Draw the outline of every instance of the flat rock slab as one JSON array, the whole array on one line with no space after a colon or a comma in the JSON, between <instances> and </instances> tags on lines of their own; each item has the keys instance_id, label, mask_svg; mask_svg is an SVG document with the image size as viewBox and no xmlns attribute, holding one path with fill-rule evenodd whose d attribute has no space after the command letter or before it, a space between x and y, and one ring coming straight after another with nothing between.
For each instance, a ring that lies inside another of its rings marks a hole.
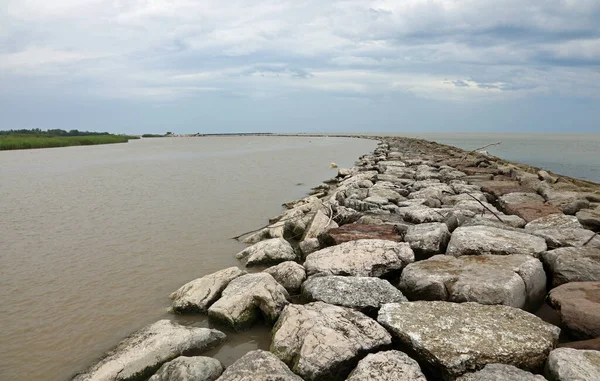
<instances>
[{"instance_id":1,"label":"flat rock slab","mask_svg":"<svg viewBox=\"0 0 600 381\"><path fill-rule=\"evenodd\" d=\"M503 363L534 372L541 370L549 353L555 346L560 332L559 328L544 322L539 318L522 310L506 306L493 305L483 305L475 303L459 303L418 301L383 305L379 312L378 321L387 328L400 340L401 344L412 350L417 361L428 366L431 371L443 379L451 379L470 371L475 371L490 363Z\"/></svg>"},{"instance_id":2,"label":"flat rock slab","mask_svg":"<svg viewBox=\"0 0 600 381\"><path fill-rule=\"evenodd\" d=\"M533 192L533 190L524 186L520 185L518 181L486 181L479 184L483 192L486 192L491 194L498 198L504 195L517 192L522 193L528 193Z\"/></svg>"},{"instance_id":3,"label":"flat rock slab","mask_svg":"<svg viewBox=\"0 0 600 381\"><path fill-rule=\"evenodd\" d=\"M507 214L516 215L528 222L553 214L561 213L563 212L552 204L545 204L534 202L526 202L528 203L509 204L504 207L504 212Z\"/></svg>"},{"instance_id":4,"label":"flat rock slab","mask_svg":"<svg viewBox=\"0 0 600 381\"><path fill-rule=\"evenodd\" d=\"M509 193L502 196L498 199L498 202L503 209L508 205L517 204L531 203L536 204L543 204L545 201L543 197L536 193L520 192L515 192L513 193Z\"/></svg>"},{"instance_id":5,"label":"flat rock slab","mask_svg":"<svg viewBox=\"0 0 600 381\"><path fill-rule=\"evenodd\" d=\"M573 381L596 380L600 380L600 351L586 350L580 350L568 348L559 348L554 350L550 353L544 374L549 380L556 381Z\"/></svg>"},{"instance_id":6,"label":"flat rock slab","mask_svg":"<svg viewBox=\"0 0 600 381\"><path fill-rule=\"evenodd\" d=\"M192 357L180 356L170 362L163 364L159 370L147 381L179 381L183 380L196 381L214 381L222 374L224 369L219 360L213 358L200 356Z\"/></svg>"},{"instance_id":7,"label":"flat rock slab","mask_svg":"<svg viewBox=\"0 0 600 381\"><path fill-rule=\"evenodd\" d=\"M359 362L357 366L351 373L346 381L427 381L421 370L417 362L404 353L396 350L391 350L367 355L364 359Z\"/></svg>"},{"instance_id":8,"label":"flat rock slab","mask_svg":"<svg viewBox=\"0 0 600 381\"><path fill-rule=\"evenodd\" d=\"M265 269L264 272L269 274L291 294L295 294L299 291L302 284L306 278L306 273L303 266L293 261L287 261Z\"/></svg>"},{"instance_id":9,"label":"flat rock slab","mask_svg":"<svg viewBox=\"0 0 600 381\"><path fill-rule=\"evenodd\" d=\"M161 320L137 331L120 343L101 360L84 373L78 375L72 380L77 381L112 381L144 379L150 376L165 363L189 351L206 351L222 343L226 338L225 334L217 330L205 328L198 328L183 326L167 320Z\"/></svg>"},{"instance_id":10,"label":"flat rock slab","mask_svg":"<svg viewBox=\"0 0 600 381\"><path fill-rule=\"evenodd\" d=\"M453 233L447 248L446 254L455 256L488 254L501 255L520 254L531 255L537 257L541 252L546 251L547 247L545 239L530 234L486 226L469 226L467 227L459 227Z\"/></svg>"},{"instance_id":11,"label":"flat rock slab","mask_svg":"<svg viewBox=\"0 0 600 381\"><path fill-rule=\"evenodd\" d=\"M451 236L447 226L445 223L434 222L432 223L426 223L417 225L409 226L404 238L405 242L409 243L415 254L416 255L421 258L429 257L436 254L445 252L446 248Z\"/></svg>"},{"instance_id":12,"label":"flat rock slab","mask_svg":"<svg viewBox=\"0 0 600 381\"><path fill-rule=\"evenodd\" d=\"M343 380L356 365L359 359L366 354L391 344L391 336L385 329L376 322L365 315L352 309L336 306L320 302L315 302L304 305L291 304L286 307L273 330L271 350L276 356L291 367L293 371L305 380Z\"/></svg>"},{"instance_id":13,"label":"flat rock slab","mask_svg":"<svg viewBox=\"0 0 600 381\"><path fill-rule=\"evenodd\" d=\"M378 225L354 223L355 224L347 224L338 228L332 229L318 236L319 242L323 247L337 245L345 242L363 239L377 239L388 240L397 242L401 242L402 238L395 229L394 226L385 224Z\"/></svg>"},{"instance_id":14,"label":"flat rock slab","mask_svg":"<svg viewBox=\"0 0 600 381\"><path fill-rule=\"evenodd\" d=\"M366 239L347 242L311 253L307 257L304 265L308 276L319 273L335 275L365 276L378 277L387 275L399 271L409 263L414 262L414 254L408 243L401 243L376 239Z\"/></svg>"},{"instance_id":15,"label":"flat rock slab","mask_svg":"<svg viewBox=\"0 0 600 381\"><path fill-rule=\"evenodd\" d=\"M243 250L236 255L236 258L242 260L247 259L246 266L261 265L270 265L288 261L292 261L297 259L297 256L292 247L284 238L275 238L259 242Z\"/></svg>"},{"instance_id":16,"label":"flat rock slab","mask_svg":"<svg viewBox=\"0 0 600 381\"><path fill-rule=\"evenodd\" d=\"M381 305L387 303L407 301L402 292L393 286L387 281L382 279L370 277L349 277L330 275L332 276L314 276L308 279L302 286L302 296L305 301L320 301L335 305L357 309L367 313L373 312L379 309Z\"/></svg>"},{"instance_id":17,"label":"flat rock slab","mask_svg":"<svg viewBox=\"0 0 600 381\"><path fill-rule=\"evenodd\" d=\"M545 239L547 244L548 248L571 247L580 247L584 246L600 248L600 236L594 232L583 228L575 228L562 227L558 228L551 228L532 231L532 234L534 234Z\"/></svg>"},{"instance_id":18,"label":"flat rock slab","mask_svg":"<svg viewBox=\"0 0 600 381\"><path fill-rule=\"evenodd\" d=\"M547 379L540 375L535 375L511 365L501 364L487 364L482 370L472 373L465 374L454 381L544 381Z\"/></svg>"},{"instance_id":19,"label":"flat rock slab","mask_svg":"<svg viewBox=\"0 0 600 381\"><path fill-rule=\"evenodd\" d=\"M299 376L295 374L280 360L270 352L262 350L255 350L247 353L227 368L217 380L220 381L304 381Z\"/></svg>"},{"instance_id":20,"label":"flat rock slab","mask_svg":"<svg viewBox=\"0 0 600 381\"><path fill-rule=\"evenodd\" d=\"M170 298L173 299L171 310L176 313L195 312L206 312L209 307L220 297L222 292L226 287L230 281L247 273L236 267L230 267L205 276L201 278L192 281L186 284L170 295Z\"/></svg>"},{"instance_id":21,"label":"flat rock slab","mask_svg":"<svg viewBox=\"0 0 600 381\"><path fill-rule=\"evenodd\" d=\"M587 228L596 232L600 232L600 210L596 209L582 209L575 214L580 223Z\"/></svg>"},{"instance_id":22,"label":"flat rock slab","mask_svg":"<svg viewBox=\"0 0 600 381\"><path fill-rule=\"evenodd\" d=\"M552 286L556 287L566 283L575 282L600 281L600 249L591 247L564 247L542 253L542 260L549 270L549 274L552 278Z\"/></svg>"},{"instance_id":23,"label":"flat rock slab","mask_svg":"<svg viewBox=\"0 0 600 381\"><path fill-rule=\"evenodd\" d=\"M265 319L267 323L272 323L276 320L283 309L288 303L289 295L285 288L280 284L270 274L264 273L247 274L237 278L230 282L222 294L221 298L208 309L208 316L231 327L235 330L242 330L252 325L261 315Z\"/></svg>"},{"instance_id":24,"label":"flat rock slab","mask_svg":"<svg viewBox=\"0 0 600 381\"><path fill-rule=\"evenodd\" d=\"M526 224L524 228L529 232L546 229L561 228L581 228L582 226L578 220L575 216L566 215L561 212L547 215L531 221Z\"/></svg>"},{"instance_id":25,"label":"flat rock slab","mask_svg":"<svg viewBox=\"0 0 600 381\"><path fill-rule=\"evenodd\" d=\"M399 286L403 293L412 300L436 300L456 302L475 302L488 305L500 304L530 310L534 309L542 304L545 296L546 284L546 276L541 262L537 259L527 255L509 255L505 256L487 255L454 257L446 255L437 255L429 259L410 264L403 270Z\"/></svg>"},{"instance_id":26,"label":"flat rock slab","mask_svg":"<svg viewBox=\"0 0 600 381\"><path fill-rule=\"evenodd\" d=\"M600 282L577 282L564 284L551 290L548 296L548 303L559 313L562 323L567 331L574 337L581 339L595 338L600 336Z\"/></svg>"}]
</instances>

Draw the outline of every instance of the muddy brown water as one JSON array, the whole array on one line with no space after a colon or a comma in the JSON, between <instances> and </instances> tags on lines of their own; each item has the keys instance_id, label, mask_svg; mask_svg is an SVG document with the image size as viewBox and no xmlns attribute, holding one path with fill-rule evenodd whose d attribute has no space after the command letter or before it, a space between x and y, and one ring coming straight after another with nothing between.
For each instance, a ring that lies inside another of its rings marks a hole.
<instances>
[{"instance_id":1,"label":"muddy brown water","mask_svg":"<svg viewBox=\"0 0 600 381\"><path fill-rule=\"evenodd\" d=\"M376 141L344 138L272 137L207 137L187 138L143 139L125 144L0 152L0 380L65 380L84 369L127 335L146 324L165 318L196 326L210 325L202 315L174 316L166 313L169 303L168 295L186 282L226 267L240 265L233 255L246 246L229 238L264 225L269 217L279 214L282 203L305 196L309 189L337 173L328 167L331 161L348 168L362 154L371 152L376 147ZM270 338L268 327L258 326L249 331L230 335L227 343L209 353L228 365L249 350L268 347Z\"/></svg>"}]
</instances>

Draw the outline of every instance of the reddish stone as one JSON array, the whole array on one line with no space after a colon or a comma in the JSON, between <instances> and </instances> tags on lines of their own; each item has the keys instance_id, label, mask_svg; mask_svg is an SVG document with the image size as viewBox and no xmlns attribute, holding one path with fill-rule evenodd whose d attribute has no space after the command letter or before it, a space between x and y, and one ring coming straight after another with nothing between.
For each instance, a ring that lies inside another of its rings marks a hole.
<instances>
[{"instance_id":1,"label":"reddish stone","mask_svg":"<svg viewBox=\"0 0 600 381\"><path fill-rule=\"evenodd\" d=\"M493 195L497 198L509 193L520 192L524 192L526 193L531 192L535 192L531 189L521 185L516 181L486 181L479 184L483 192L489 193Z\"/></svg>"},{"instance_id":2,"label":"reddish stone","mask_svg":"<svg viewBox=\"0 0 600 381\"><path fill-rule=\"evenodd\" d=\"M561 285L551 290L548 296L548 303L559 313L561 317L562 324L567 332L576 339L588 339L600 337L600 282L574 282Z\"/></svg>"},{"instance_id":3,"label":"reddish stone","mask_svg":"<svg viewBox=\"0 0 600 381\"><path fill-rule=\"evenodd\" d=\"M459 169L468 175L489 174L490 175L498 175L503 173L502 170L495 168L473 167L462 167L463 168Z\"/></svg>"},{"instance_id":4,"label":"reddish stone","mask_svg":"<svg viewBox=\"0 0 600 381\"><path fill-rule=\"evenodd\" d=\"M520 203L518 204L510 204L506 205L505 210L506 214L516 215L520 217L527 222L530 222L534 220L548 215L557 213L562 214L562 211L553 205L552 204L532 203Z\"/></svg>"},{"instance_id":5,"label":"reddish stone","mask_svg":"<svg viewBox=\"0 0 600 381\"><path fill-rule=\"evenodd\" d=\"M324 247L341 244L341 243L351 241L362 239L380 239L401 242L403 237L399 235L396 229L393 225L385 224L380 225L364 224L354 224L347 224L337 228L331 229L326 232L322 233L318 236L319 243Z\"/></svg>"},{"instance_id":6,"label":"reddish stone","mask_svg":"<svg viewBox=\"0 0 600 381\"><path fill-rule=\"evenodd\" d=\"M559 344L558 347L564 347L576 349L591 350L595 350L600 351L600 338L596 338L594 339L584 340L571 342L567 342Z\"/></svg>"}]
</instances>

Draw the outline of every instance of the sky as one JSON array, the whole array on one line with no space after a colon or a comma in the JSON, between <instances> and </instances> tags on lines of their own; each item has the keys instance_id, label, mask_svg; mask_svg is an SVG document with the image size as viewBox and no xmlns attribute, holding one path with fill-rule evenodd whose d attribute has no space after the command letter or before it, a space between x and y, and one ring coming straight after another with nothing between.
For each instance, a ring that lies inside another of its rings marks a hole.
<instances>
[{"instance_id":1,"label":"sky","mask_svg":"<svg viewBox=\"0 0 600 381\"><path fill-rule=\"evenodd\" d=\"M126 133L315 132L600 132L600 0L277 0L0 0L0 129L55 128Z\"/></svg>"}]
</instances>

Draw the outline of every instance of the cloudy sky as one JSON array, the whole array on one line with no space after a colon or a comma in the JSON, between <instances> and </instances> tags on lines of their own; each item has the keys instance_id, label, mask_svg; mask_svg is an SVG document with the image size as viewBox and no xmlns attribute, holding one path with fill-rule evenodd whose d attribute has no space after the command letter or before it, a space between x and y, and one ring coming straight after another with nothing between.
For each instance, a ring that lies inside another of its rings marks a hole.
<instances>
[{"instance_id":1,"label":"cloudy sky","mask_svg":"<svg viewBox=\"0 0 600 381\"><path fill-rule=\"evenodd\" d=\"M23 128L56 128L135 133L172 131L184 132L441 131L450 132L491 131L600 132L600 0L279 0L0 0L0 129Z\"/></svg>"}]
</instances>

